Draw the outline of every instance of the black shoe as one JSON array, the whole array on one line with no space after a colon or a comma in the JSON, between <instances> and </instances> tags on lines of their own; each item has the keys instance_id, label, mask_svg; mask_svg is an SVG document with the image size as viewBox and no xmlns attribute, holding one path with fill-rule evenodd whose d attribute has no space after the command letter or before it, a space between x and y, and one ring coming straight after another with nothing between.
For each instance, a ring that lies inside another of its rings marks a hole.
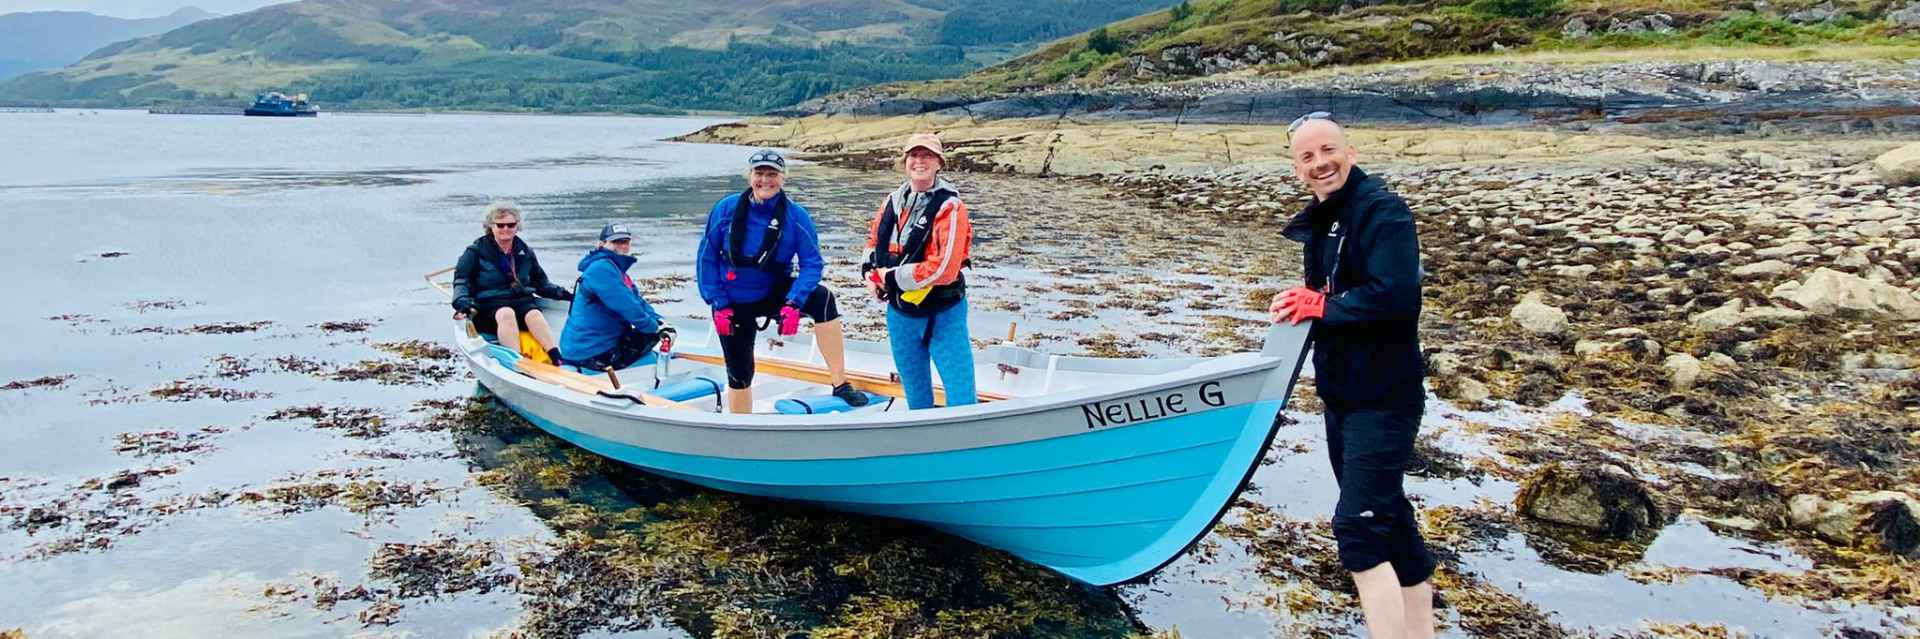
<instances>
[{"instance_id":1,"label":"black shoe","mask_svg":"<svg viewBox=\"0 0 1920 639\"><path fill-rule=\"evenodd\" d=\"M564 364L561 354L558 348L547 349L547 354L554 365L560 365Z\"/></svg>"},{"instance_id":2,"label":"black shoe","mask_svg":"<svg viewBox=\"0 0 1920 639\"><path fill-rule=\"evenodd\" d=\"M855 407L863 407L870 403L870 399L866 393L856 389L849 383L843 383L832 388L832 395L843 400L849 405Z\"/></svg>"}]
</instances>

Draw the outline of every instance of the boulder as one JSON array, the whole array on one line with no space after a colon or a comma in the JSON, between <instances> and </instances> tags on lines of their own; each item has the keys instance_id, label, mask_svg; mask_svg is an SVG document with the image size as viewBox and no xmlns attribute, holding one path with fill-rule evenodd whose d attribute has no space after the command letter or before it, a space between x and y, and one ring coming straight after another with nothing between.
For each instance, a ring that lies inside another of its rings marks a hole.
<instances>
[{"instance_id":1,"label":"boulder","mask_svg":"<svg viewBox=\"0 0 1920 639\"><path fill-rule=\"evenodd\" d=\"M1789 522L1796 528L1809 531L1830 542L1843 545L1876 547L1892 554L1920 559L1920 499L1899 491L1857 491L1837 500L1828 500L1816 495L1804 494L1793 497L1788 504Z\"/></svg>"},{"instance_id":2,"label":"boulder","mask_svg":"<svg viewBox=\"0 0 1920 639\"><path fill-rule=\"evenodd\" d=\"M1589 37L1591 34L1591 25L1582 17L1576 16L1572 18L1563 26L1562 31L1563 36L1569 39L1580 39Z\"/></svg>"},{"instance_id":3,"label":"boulder","mask_svg":"<svg viewBox=\"0 0 1920 639\"><path fill-rule=\"evenodd\" d=\"M1544 303L1544 293L1534 292L1526 295L1510 312L1510 318L1522 328L1537 335L1554 336L1565 334L1569 325L1566 313L1558 308Z\"/></svg>"},{"instance_id":4,"label":"boulder","mask_svg":"<svg viewBox=\"0 0 1920 639\"><path fill-rule=\"evenodd\" d=\"M1920 28L1920 2L1910 2L1905 8L1889 12L1886 16L1886 21L1896 27Z\"/></svg>"},{"instance_id":5,"label":"boulder","mask_svg":"<svg viewBox=\"0 0 1920 639\"><path fill-rule=\"evenodd\" d=\"M1437 394L1444 398L1460 402L1464 404L1477 404L1488 400L1491 396L1491 390L1483 383L1470 377L1461 376L1441 379L1434 387Z\"/></svg>"},{"instance_id":6,"label":"boulder","mask_svg":"<svg viewBox=\"0 0 1920 639\"><path fill-rule=\"evenodd\" d=\"M1772 298L1789 301L1811 313L1821 315L1849 312L1871 315L1884 315L1909 320L1920 320L1920 296L1905 288L1868 279L1823 267L1818 269L1803 282L1786 282L1771 291Z\"/></svg>"},{"instance_id":7,"label":"boulder","mask_svg":"<svg viewBox=\"0 0 1920 639\"><path fill-rule=\"evenodd\" d=\"M1662 364L1668 373L1671 386L1675 391L1686 391L1693 387L1704 371L1702 362L1690 354L1684 353L1676 353L1667 357Z\"/></svg>"},{"instance_id":8,"label":"boulder","mask_svg":"<svg viewBox=\"0 0 1920 639\"><path fill-rule=\"evenodd\" d=\"M1766 260L1745 265L1734 269L1731 274L1738 279L1760 279L1776 277L1788 274L1792 271L1793 266L1783 261L1777 260Z\"/></svg>"},{"instance_id":9,"label":"boulder","mask_svg":"<svg viewBox=\"0 0 1920 639\"><path fill-rule=\"evenodd\" d=\"M1812 7L1791 13L1786 16L1786 20L1799 24L1811 24L1831 22L1842 14L1834 6L1830 0Z\"/></svg>"},{"instance_id":10,"label":"boulder","mask_svg":"<svg viewBox=\"0 0 1920 639\"><path fill-rule=\"evenodd\" d=\"M1885 153L1876 158L1873 163L1876 172L1886 183L1897 186L1920 186L1920 143L1906 145ZM1920 12L1920 4L1915 4L1907 10Z\"/></svg>"},{"instance_id":11,"label":"boulder","mask_svg":"<svg viewBox=\"0 0 1920 639\"><path fill-rule=\"evenodd\" d=\"M1524 481L1516 497L1516 510L1532 518L1577 527L1621 539L1640 537L1665 525L1660 509L1651 491L1629 471L1610 464L1597 464L1574 467L1551 463Z\"/></svg>"},{"instance_id":12,"label":"boulder","mask_svg":"<svg viewBox=\"0 0 1920 639\"><path fill-rule=\"evenodd\" d=\"M1715 332L1738 325L1742 320L1742 314L1745 308L1745 301L1737 297L1718 307L1693 315L1689 321L1697 329L1708 332Z\"/></svg>"}]
</instances>

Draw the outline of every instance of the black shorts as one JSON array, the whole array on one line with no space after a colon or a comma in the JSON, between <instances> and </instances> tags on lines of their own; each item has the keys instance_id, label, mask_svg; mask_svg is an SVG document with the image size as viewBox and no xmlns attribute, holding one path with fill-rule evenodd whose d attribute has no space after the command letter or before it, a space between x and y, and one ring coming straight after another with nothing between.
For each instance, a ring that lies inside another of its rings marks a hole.
<instances>
[{"instance_id":1,"label":"black shorts","mask_svg":"<svg viewBox=\"0 0 1920 639\"><path fill-rule=\"evenodd\" d=\"M767 327L776 329L780 310L785 306L790 282L782 282L765 299L745 304L735 304L730 307L734 310L731 336L721 336L720 342L726 366L729 388L742 389L750 387L754 374L754 344L760 318L772 319ZM840 315L834 294L825 285L818 285L799 308L800 313L818 323L836 320Z\"/></svg>"},{"instance_id":2,"label":"black shorts","mask_svg":"<svg viewBox=\"0 0 1920 639\"><path fill-rule=\"evenodd\" d=\"M519 330L525 331L527 326L527 314L539 309L534 298L524 298L497 303L484 302L476 304L470 316L478 332L491 335L499 332L495 315L500 308L512 308ZM517 349L518 345L508 345Z\"/></svg>"},{"instance_id":3,"label":"black shorts","mask_svg":"<svg viewBox=\"0 0 1920 639\"><path fill-rule=\"evenodd\" d=\"M659 341L659 333L630 329L620 337L615 346L606 352L582 360L570 362L581 368L597 371L613 368L617 370L631 367L650 352Z\"/></svg>"},{"instance_id":4,"label":"black shorts","mask_svg":"<svg viewBox=\"0 0 1920 639\"><path fill-rule=\"evenodd\" d=\"M1403 490L1403 473L1410 459L1421 416L1420 409L1359 409L1328 404L1325 411L1328 453L1340 491L1333 518L1333 530L1343 568L1351 572L1361 572L1390 562L1402 586L1414 586L1430 578L1436 565L1419 532L1417 515Z\"/></svg>"}]
</instances>

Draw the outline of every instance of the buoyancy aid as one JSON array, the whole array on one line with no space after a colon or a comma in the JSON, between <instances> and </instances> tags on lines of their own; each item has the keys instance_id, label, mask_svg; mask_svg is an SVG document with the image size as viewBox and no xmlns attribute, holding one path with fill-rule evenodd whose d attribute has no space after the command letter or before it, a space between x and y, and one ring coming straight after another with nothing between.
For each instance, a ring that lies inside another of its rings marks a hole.
<instances>
[{"instance_id":1,"label":"buoyancy aid","mask_svg":"<svg viewBox=\"0 0 1920 639\"><path fill-rule=\"evenodd\" d=\"M899 235L900 221L896 203L905 199L889 197L884 205L877 228L880 234L868 262L868 268L892 268L908 262L924 258L933 230L934 221L943 206L957 194L948 189L936 189L923 195L929 199L925 207L913 209L914 216L908 223L905 237L899 243L900 251L896 253L891 249ZM891 278L886 283L889 303L904 314L914 317L925 317L943 311L964 299L966 285L963 272L950 284L933 286L924 298L917 304L901 299L904 293Z\"/></svg>"},{"instance_id":2,"label":"buoyancy aid","mask_svg":"<svg viewBox=\"0 0 1920 639\"><path fill-rule=\"evenodd\" d=\"M790 268L788 264L773 264L773 258L778 249L787 212L788 201L785 192L778 193L772 201L773 213L769 217L760 247L753 253L747 253L744 246L749 228L752 193L750 189L742 193L738 199L731 217L728 240L721 248L721 256L728 268L725 278L730 281L736 278L735 268L746 267L775 272L783 277Z\"/></svg>"}]
</instances>

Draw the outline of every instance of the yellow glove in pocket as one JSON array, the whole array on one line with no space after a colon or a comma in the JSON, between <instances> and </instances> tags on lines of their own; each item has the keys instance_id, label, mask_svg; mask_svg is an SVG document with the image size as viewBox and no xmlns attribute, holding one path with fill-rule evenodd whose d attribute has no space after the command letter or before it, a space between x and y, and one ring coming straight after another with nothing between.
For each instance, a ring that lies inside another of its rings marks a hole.
<instances>
[{"instance_id":1,"label":"yellow glove in pocket","mask_svg":"<svg viewBox=\"0 0 1920 639\"><path fill-rule=\"evenodd\" d=\"M901 300L911 304L918 305L922 303L930 293L931 287L919 289L904 292L899 296Z\"/></svg>"}]
</instances>

